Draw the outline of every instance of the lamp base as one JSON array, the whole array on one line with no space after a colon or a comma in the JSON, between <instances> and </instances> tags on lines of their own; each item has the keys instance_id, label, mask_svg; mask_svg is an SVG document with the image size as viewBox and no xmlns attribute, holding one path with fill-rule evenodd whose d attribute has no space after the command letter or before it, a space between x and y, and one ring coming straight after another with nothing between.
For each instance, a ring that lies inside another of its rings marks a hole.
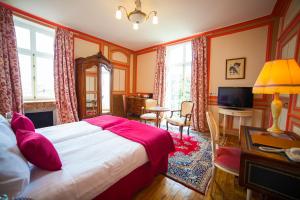
<instances>
[{"instance_id":1,"label":"lamp base","mask_svg":"<svg viewBox=\"0 0 300 200\"><path fill-rule=\"evenodd\" d=\"M271 127L267 129L268 132L272 133L281 134L285 132L281 130L282 129L276 128Z\"/></svg>"},{"instance_id":2,"label":"lamp base","mask_svg":"<svg viewBox=\"0 0 300 200\"><path fill-rule=\"evenodd\" d=\"M274 96L274 98L271 104L271 109L273 121L273 123L271 127L266 130L269 132L279 134L283 133L285 131L282 131L279 127L278 123L278 119L280 115L282 108L282 103L280 99L279 98L279 93L275 93Z\"/></svg>"}]
</instances>

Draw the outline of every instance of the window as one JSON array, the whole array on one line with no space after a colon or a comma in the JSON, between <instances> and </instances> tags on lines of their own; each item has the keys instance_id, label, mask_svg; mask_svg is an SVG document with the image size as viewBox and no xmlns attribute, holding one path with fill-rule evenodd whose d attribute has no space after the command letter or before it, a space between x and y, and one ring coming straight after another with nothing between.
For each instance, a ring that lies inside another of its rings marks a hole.
<instances>
[{"instance_id":1,"label":"window","mask_svg":"<svg viewBox=\"0 0 300 200\"><path fill-rule=\"evenodd\" d=\"M14 21L16 33L17 41L18 53L21 76L22 87L23 95L24 100L49 100L55 98L54 93L54 71L53 67L54 47L54 37L55 33L54 29L49 28L29 21L18 17L14 16Z\"/></svg>"},{"instance_id":2,"label":"window","mask_svg":"<svg viewBox=\"0 0 300 200\"><path fill-rule=\"evenodd\" d=\"M190 100L191 76L191 67L192 55L191 42L187 42L178 45L168 46L166 54L166 97L165 101L166 105L172 109L180 109L181 102L186 100Z\"/></svg>"}]
</instances>

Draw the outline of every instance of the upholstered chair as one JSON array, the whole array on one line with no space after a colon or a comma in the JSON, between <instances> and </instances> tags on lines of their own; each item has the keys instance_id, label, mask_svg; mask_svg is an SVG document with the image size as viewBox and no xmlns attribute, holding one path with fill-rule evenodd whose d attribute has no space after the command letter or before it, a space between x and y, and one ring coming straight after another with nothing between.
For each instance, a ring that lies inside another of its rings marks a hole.
<instances>
[{"instance_id":1,"label":"upholstered chair","mask_svg":"<svg viewBox=\"0 0 300 200\"><path fill-rule=\"evenodd\" d=\"M142 109L142 114L140 116L141 121L144 121L146 123L148 121L156 121L156 113L149 112L148 113L147 108L155 107L158 106L158 101L154 99L146 99L145 102L145 107L140 108ZM162 116L161 114L158 119L161 120ZM159 125L160 125L160 121L159 121Z\"/></svg>"},{"instance_id":2,"label":"upholstered chair","mask_svg":"<svg viewBox=\"0 0 300 200\"><path fill-rule=\"evenodd\" d=\"M169 123L176 126L179 126L180 136L182 140L182 137L183 127L187 126L188 127L188 131L187 132L189 136L189 129L190 129L192 113L194 105L191 101L183 101L181 104L181 109L179 110L173 110L171 111L171 115L170 117L166 119L166 123L167 129L168 131L168 125ZM173 116L174 112L180 112L180 113L179 117Z\"/></svg>"},{"instance_id":3,"label":"upholstered chair","mask_svg":"<svg viewBox=\"0 0 300 200\"><path fill-rule=\"evenodd\" d=\"M240 160L241 152L240 148L233 147L219 146L219 128L213 116L212 112L208 111L206 114L207 122L209 127L211 138L212 156L213 170L212 175L212 179L211 184L215 183L215 173L216 169L214 168L217 168L223 171L231 174L235 176L239 176L240 164ZM247 200L251 200L251 190L247 189ZM222 193L224 199L224 192L221 188ZM213 192L213 187L212 189L211 196ZM217 183L216 185L220 187Z\"/></svg>"}]
</instances>

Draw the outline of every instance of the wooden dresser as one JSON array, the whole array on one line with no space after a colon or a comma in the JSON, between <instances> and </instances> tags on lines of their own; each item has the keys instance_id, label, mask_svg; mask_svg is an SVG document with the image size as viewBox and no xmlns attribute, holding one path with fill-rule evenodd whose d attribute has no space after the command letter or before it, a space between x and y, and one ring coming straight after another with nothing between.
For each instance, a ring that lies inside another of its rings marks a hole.
<instances>
[{"instance_id":1,"label":"wooden dresser","mask_svg":"<svg viewBox=\"0 0 300 200\"><path fill-rule=\"evenodd\" d=\"M127 108L127 113L129 114L138 116L141 115L141 108L145 106L145 100L148 98L133 96L128 96L127 98L126 96Z\"/></svg>"}]
</instances>

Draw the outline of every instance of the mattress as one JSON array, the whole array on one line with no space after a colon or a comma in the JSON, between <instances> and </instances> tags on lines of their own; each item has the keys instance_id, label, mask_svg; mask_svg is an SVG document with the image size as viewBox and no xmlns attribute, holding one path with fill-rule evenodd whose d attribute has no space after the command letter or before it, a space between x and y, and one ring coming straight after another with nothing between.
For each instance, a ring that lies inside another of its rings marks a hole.
<instances>
[{"instance_id":1,"label":"mattress","mask_svg":"<svg viewBox=\"0 0 300 200\"><path fill-rule=\"evenodd\" d=\"M81 122L76 122L63 124L44 128L36 129L36 132L40 133L49 139L53 143L57 143L65 141L69 139L95 133L97 131L102 130L102 128L97 126L92 125L87 122L83 121L79 121Z\"/></svg>"},{"instance_id":2,"label":"mattress","mask_svg":"<svg viewBox=\"0 0 300 200\"><path fill-rule=\"evenodd\" d=\"M106 130L100 130L98 126L93 132L94 127L87 123L77 122L75 126L78 126L83 132L85 128L88 133L83 134L76 130L74 135L64 132L69 129L67 125L63 125L39 129L38 131L53 141L55 147L59 155L63 165L62 170L53 172L42 170L34 166L31 171L31 178L30 183L22 194L21 197L29 197L35 199L92 199L104 191L137 168L148 162L148 158L144 147L140 144L126 139ZM69 124L72 128L74 127Z\"/></svg>"}]
</instances>

